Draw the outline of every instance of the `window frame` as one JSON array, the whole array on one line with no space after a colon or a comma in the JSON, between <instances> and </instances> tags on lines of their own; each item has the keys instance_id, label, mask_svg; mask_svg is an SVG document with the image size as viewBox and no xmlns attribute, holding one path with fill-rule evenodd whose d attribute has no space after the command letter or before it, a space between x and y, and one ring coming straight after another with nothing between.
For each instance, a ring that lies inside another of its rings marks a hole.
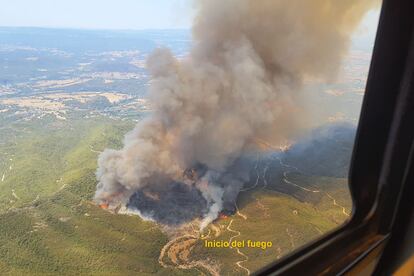
<instances>
[{"instance_id":1,"label":"window frame","mask_svg":"<svg viewBox=\"0 0 414 276\"><path fill-rule=\"evenodd\" d=\"M414 138L413 117L409 115L413 107L406 103L412 96L410 85L414 78L414 52L414 47L409 47L413 39L414 16L411 14L414 9L414 2L410 0L383 0L378 28L358 127L353 152L349 176L349 183L353 201L353 212L351 218L345 225L291 253L280 260L255 273L259 275L301 275L306 271L306 275L337 275L349 271L370 254L380 255L388 240L398 211L398 206L404 186L404 177L410 158L410 153Z\"/></svg>"}]
</instances>

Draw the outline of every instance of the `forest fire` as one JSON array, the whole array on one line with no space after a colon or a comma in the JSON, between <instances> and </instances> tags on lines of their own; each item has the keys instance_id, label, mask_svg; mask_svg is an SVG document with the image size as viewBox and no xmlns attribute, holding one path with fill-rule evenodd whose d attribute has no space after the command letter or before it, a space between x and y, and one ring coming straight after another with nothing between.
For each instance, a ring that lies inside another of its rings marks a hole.
<instances>
[{"instance_id":1,"label":"forest fire","mask_svg":"<svg viewBox=\"0 0 414 276\"><path fill-rule=\"evenodd\" d=\"M120 203L118 199L123 196L122 192L116 192L112 194L108 193L106 193L106 199L102 200L99 203L98 201L98 206L102 209L107 210L109 209L114 210L114 206L115 207L121 204Z\"/></svg>"},{"instance_id":2,"label":"forest fire","mask_svg":"<svg viewBox=\"0 0 414 276\"><path fill-rule=\"evenodd\" d=\"M107 203L103 203L99 204L99 206L100 208L105 210L109 208L109 204Z\"/></svg>"},{"instance_id":3,"label":"forest fire","mask_svg":"<svg viewBox=\"0 0 414 276\"><path fill-rule=\"evenodd\" d=\"M309 97L302 88L304 79L333 81L337 74L349 44L350 36L365 12L372 4L372 0L346 1L318 0L317 4L305 5L303 9L298 9L300 0L286 1L265 0L261 1L245 0L222 1L218 0L197 1L198 15L193 28L193 46L185 59L178 59L173 52L165 47L157 48L148 56L146 69L151 80L148 91L153 109L151 115L142 120L125 136L123 149L106 149L99 155L97 175L98 184L94 199L104 207L111 209L121 204L138 211L142 216L165 224L178 225L198 217L203 216L202 229L217 218L226 218L233 213L233 204L244 185L250 181L248 158L255 152L260 153L252 144L256 144L262 150L287 151L290 146L289 142L307 127L308 121L306 101ZM223 215L224 210L232 211ZM336 28L325 28L332 25Z\"/></svg>"},{"instance_id":4,"label":"forest fire","mask_svg":"<svg viewBox=\"0 0 414 276\"><path fill-rule=\"evenodd\" d=\"M223 219L227 219L229 216L221 212L221 214L220 212L218 218L219 220Z\"/></svg>"}]
</instances>

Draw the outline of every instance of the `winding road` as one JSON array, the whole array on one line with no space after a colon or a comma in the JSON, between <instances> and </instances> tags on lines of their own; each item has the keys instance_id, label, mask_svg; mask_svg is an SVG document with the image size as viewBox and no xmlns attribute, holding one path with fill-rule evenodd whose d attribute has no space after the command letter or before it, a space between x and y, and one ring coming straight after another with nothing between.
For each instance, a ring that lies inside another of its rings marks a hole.
<instances>
[{"instance_id":1,"label":"winding road","mask_svg":"<svg viewBox=\"0 0 414 276\"><path fill-rule=\"evenodd\" d=\"M211 263L207 260L196 260L194 261L189 259L190 254L196 243L200 238L200 236L191 234L184 234L173 239L168 242L161 250L158 261L161 266L165 268L169 268L170 267L187 270L191 269L195 269L201 272L200 269L203 269L213 276L219 276L219 268L215 264ZM171 264L167 264L163 259L167 258Z\"/></svg>"},{"instance_id":2,"label":"winding road","mask_svg":"<svg viewBox=\"0 0 414 276\"><path fill-rule=\"evenodd\" d=\"M320 193L323 191L309 189L292 182L293 181L288 180L288 173L290 173L293 171L284 171L283 174L283 181L288 184L292 185L305 191L315 193ZM349 218L350 214L345 210L347 209L343 206L338 204L335 198L332 196L327 192L323 192L324 194L332 200L334 206L336 206L342 209L342 213ZM290 168L299 173L301 173L299 169L296 167L283 163L280 157L275 158L279 160L280 164L286 168Z\"/></svg>"},{"instance_id":3,"label":"winding road","mask_svg":"<svg viewBox=\"0 0 414 276\"><path fill-rule=\"evenodd\" d=\"M250 270L242 265L241 264L249 260L248 256L246 255L242 252L240 250L238 247L232 247L231 244L232 240L235 238L240 236L242 232L231 229L231 226L233 222L233 218L228 225L226 229L230 232L234 233L236 234L229 239L230 248L234 248L238 254L244 258L244 260L238 261L236 263L237 266L247 272L247 276L251 274Z\"/></svg>"},{"instance_id":4,"label":"winding road","mask_svg":"<svg viewBox=\"0 0 414 276\"><path fill-rule=\"evenodd\" d=\"M346 208L338 204L337 205L336 199L331 196L331 195L326 192L325 193L332 201L333 199L333 204L338 207L342 209L342 212L344 215L349 217L350 215L347 211L346 213Z\"/></svg>"}]
</instances>

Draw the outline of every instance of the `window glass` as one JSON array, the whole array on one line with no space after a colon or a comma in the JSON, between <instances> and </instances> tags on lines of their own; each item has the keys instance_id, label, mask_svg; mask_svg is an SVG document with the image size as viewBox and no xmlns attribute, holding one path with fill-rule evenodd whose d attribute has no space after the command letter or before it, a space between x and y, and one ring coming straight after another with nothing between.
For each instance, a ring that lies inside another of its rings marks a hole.
<instances>
[{"instance_id":1,"label":"window glass","mask_svg":"<svg viewBox=\"0 0 414 276\"><path fill-rule=\"evenodd\" d=\"M306 3L300 0L158 1L73 1L63 2L17 0L2 4L0 17L0 120L0 274L69 274L248 275L346 223L351 217L353 209L348 183L348 170L378 22L381 3L377 0L344 1L316 0Z\"/></svg>"}]
</instances>

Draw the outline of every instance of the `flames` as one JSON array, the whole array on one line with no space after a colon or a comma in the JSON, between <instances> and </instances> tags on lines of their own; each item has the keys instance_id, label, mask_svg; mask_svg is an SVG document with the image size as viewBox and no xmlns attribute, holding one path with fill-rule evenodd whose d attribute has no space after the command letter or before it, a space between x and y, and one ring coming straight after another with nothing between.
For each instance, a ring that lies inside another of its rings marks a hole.
<instances>
[{"instance_id":1,"label":"flames","mask_svg":"<svg viewBox=\"0 0 414 276\"><path fill-rule=\"evenodd\" d=\"M113 202L117 202L119 203L117 199L118 198L122 196L122 192L117 192L113 194L107 193L105 194L106 198L105 200L101 201L98 205L100 208L105 210L109 209L113 209Z\"/></svg>"},{"instance_id":2,"label":"flames","mask_svg":"<svg viewBox=\"0 0 414 276\"><path fill-rule=\"evenodd\" d=\"M227 219L229 216L221 212L218 217L218 219Z\"/></svg>"},{"instance_id":3,"label":"flames","mask_svg":"<svg viewBox=\"0 0 414 276\"><path fill-rule=\"evenodd\" d=\"M264 140L259 138L256 138L252 141L262 150L273 150L285 152L286 151L291 147L291 143L287 141L283 144L281 144L277 146L273 145L268 142Z\"/></svg>"},{"instance_id":4,"label":"flames","mask_svg":"<svg viewBox=\"0 0 414 276\"><path fill-rule=\"evenodd\" d=\"M219 211L218 217L217 215L216 221L226 219L230 217L231 216L230 214L225 212L226 211L221 211L220 213Z\"/></svg>"},{"instance_id":5,"label":"flames","mask_svg":"<svg viewBox=\"0 0 414 276\"><path fill-rule=\"evenodd\" d=\"M109 208L109 204L105 202L106 203L103 203L99 204L99 206L100 208L105 210Z\"/></svg>"}]
</instances>

